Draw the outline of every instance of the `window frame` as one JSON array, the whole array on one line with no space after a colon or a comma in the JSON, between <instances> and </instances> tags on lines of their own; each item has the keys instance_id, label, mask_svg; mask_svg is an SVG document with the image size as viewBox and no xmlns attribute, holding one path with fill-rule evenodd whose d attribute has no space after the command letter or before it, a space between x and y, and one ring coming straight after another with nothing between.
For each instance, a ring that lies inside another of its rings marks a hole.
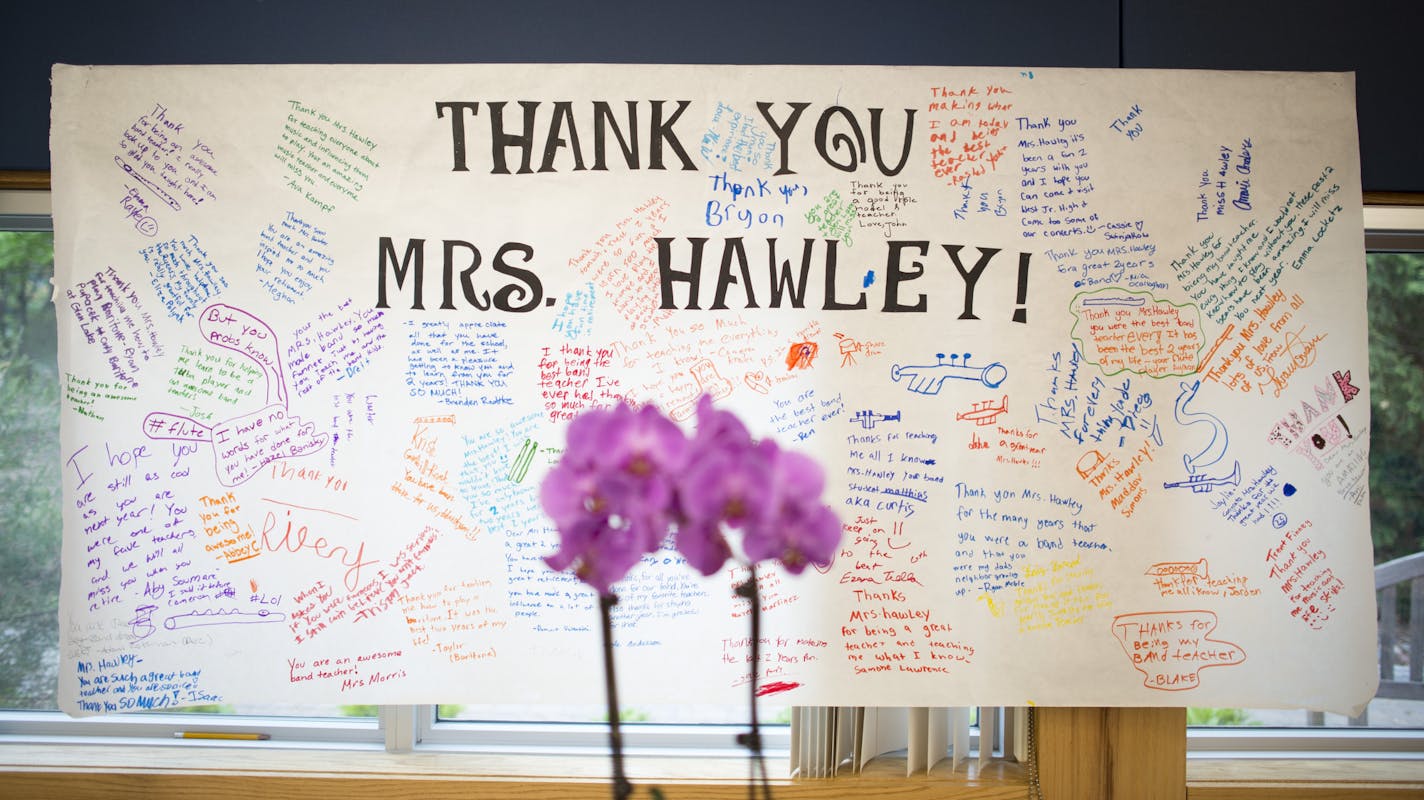
<instances>
[{"instance_id":1,"label":"window frame","mask_svg":"<svg viewBox=\"0 0 1424 800\"><path fill-rule=\"evenodd\" d=\"M439 720L436 705L413 706L415 742L420 748L441 749L460 749L477 748L485 752L508 753L535 753L557 751L607 751L607 726L598 722L587 722ZM620 730L625 750L648 755L719 756L745 752L735 741L736 736L745 731L746 726L734 723L622 723ZM790 748L790 726L761 724L760 731L766 753L773 756L784 755Z\"/></svg>"},{"instance_id":2,"label":"window frame","mask_svg":"<svg viewBox=\"0 0 1424 800\"><path fill-rule=\"evenodd\" d=\"M314 718L229 715L155 714L139 719L119 716L72 720L59 711L0 711L0 744L74 742L110 744L139 743L185 746L193 743L172 741L174 731L205 731L260 730L273 735L267 746L307 745L325 747L378 748L392 754L418 752L552 753L603 752L606 746L606 729L596 723L438 721L435 706L381 706L377 718ZM1254 758L1276 759L1295 754L1310 758L1414 759L1424 750L1424 729L1315 728L1311 729L1217 729L1192 727L1186 732L1188 759ZM740 751L733 743L737 725L655 725L626 725L623 732L631 753L648 755L731 756ZM1424 206L1365 205L1366 250L1424 250ZM0 224L11 230L52 230L51 194L48 189L0 188ZM769 726L762 732L773 760L786 753L792 734L786 726Z\"/></svg>"},{"instance_id":3,"label":"window frame","mask_svg":"<svg viewBox=\"0 0 1424 800\"><path fill-rule=\"evenodd\" d=\"M57 710L16 710L0 710L0 741L57 742L95 740L119 743L160 740L176 744L175 735L180 732L220 733L225 732L259 731L270 736L270 742L362 746L386 743L387 733L381 717L265 716L238 714L151 713L72 718ZM47 189L22 189L0 188L0 231L44 232L53 230L51 192Z\"/></svg>"},{"instance_id":4,"label":"window frame","mask_svg":"<svg viewBox=\"0 0 1424 800\"><path fill-rule=\"evenodd\" d=\"M27 741L57 742L82 738L122 742L171 740L178 731L205 732L262 731L274 746L288 744L381 745L389 753L408 753L420 748L504 753L603 752L607 745L606 728L598 723L438 720L437 706L381 705L375 718L295 717L249 715L167 714L119 715L74 719L56 710L0 710L0 741L17 738ZM744 752L734 741L744 727L736 724L650 724L624 724L623 737L629 753L668 756L730 756ZM50 190L0 188L0 230L53 231L53 222ZM790 745L789 725L763 725L761 731L766 754L774 758L784 756Z\"/></svg>"}]
</instances>

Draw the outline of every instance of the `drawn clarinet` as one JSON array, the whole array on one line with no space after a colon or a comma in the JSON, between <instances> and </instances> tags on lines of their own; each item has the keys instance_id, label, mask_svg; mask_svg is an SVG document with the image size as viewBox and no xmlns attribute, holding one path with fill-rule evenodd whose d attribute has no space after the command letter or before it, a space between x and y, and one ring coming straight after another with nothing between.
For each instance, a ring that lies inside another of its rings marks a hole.
<instances>
[{"instance_id":1,"label":"drawn clarinet","mask_svg":"<svg viewBox=\"0 0 1424 800\"><path fill-rule=\"evenodd\" d=\"M877 423L888 421L901 421L901 412L898 411L893 414L881 414L867 409L856 412L853 419L860 424L866 429L873 429Z\"/></svg>"}]
</instances>

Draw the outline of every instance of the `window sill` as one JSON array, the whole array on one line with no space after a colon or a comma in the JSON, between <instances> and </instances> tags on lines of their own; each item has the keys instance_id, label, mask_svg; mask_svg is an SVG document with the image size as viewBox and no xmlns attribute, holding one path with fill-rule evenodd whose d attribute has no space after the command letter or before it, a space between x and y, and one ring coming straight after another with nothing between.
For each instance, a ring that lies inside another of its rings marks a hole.
<instances>
[{"instance_id":1,"label":"window sill","mask_svg":"<svg viewBox=\"0 0 1424 800\"><path fill-rule=\"evenodd\" d=\"M1424 796L1424 763L1416 758L1283 759L1259 758L1190 758L1187 764L1188 800L1226 800L1240 798L1259 800L1366 800L1373 798L1416 798Z\"/></svg>"},{"instance_id":2,"label":"window sill","mask_svg":"<svg viewBox=\"0 0 1424 800\"><path fill-rule=\"evenodd\" d=\"M138 739L115 742L54 743L0 742L0 796L95 799L121 798L247 800L253 797L372 800L442 800L449 798L603 800L609 796L607 756L500 754L442 750L393 755L376 746L326 745L253 746L249 743L172 743ZM1346 800L1424 796L1424 762L1413 759L1190 758L1187 767L1187 800ZM945 762L929 776L904 777L905 759L881 758L859 775L826 780L773 780L776 796L783 799L887 797L956 800L1026 800L1029 785L1022 765L994 762L981 770L972 764L953 772ZM747 763L742 757L634 756L628 765L635 785L663 787L672 800L691 795L712 800L745 798ZM786 774L786 760L773 758L768 765L773 774Z\"/></svg>"},{"instance_id":3,"label":"window sill","mask_svg":"<svg viewBox=\"0 0 1424 800\"><path fill-rule=\"evenodd\" d=\"M215 800L249 800L254 796L314 800L442 800L446 798L553 798L557 800L606 799L609 795L607 756L505 755L451 751L392 754L376 747L253 746L249 743L162 744L154 740L132 740L128 743L0 743L0 796L72 798L211 798ZM777 798L860 798L880 796L966 800L1024 800L1028 794L1025 772L1019 764L993 763L980 770L974 764L951 772L944 763L929 776L904 777L905 759L878 759L860 775L827 780L773 780ZM630 778L638 785L663 787L672 800L694 794L699 798L738 800L746 797L747 761L740 757L691 758L664 756L634 756L629 763ZM772 775L786 774L787 761L773 758L767 765Z\"/></svg>"}]
</instances>

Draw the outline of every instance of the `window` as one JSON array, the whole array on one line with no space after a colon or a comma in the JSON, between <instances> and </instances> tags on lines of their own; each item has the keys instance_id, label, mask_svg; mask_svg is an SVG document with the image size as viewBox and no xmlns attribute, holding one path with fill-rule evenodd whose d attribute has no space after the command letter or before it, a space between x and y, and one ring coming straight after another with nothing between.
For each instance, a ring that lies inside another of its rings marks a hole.
<instances>
[{"instance_id":1,"label":"window","mask_svg":"<svg viewBox=\"0 0 1424 800\"><path fill-rule=\"evenodd\" d=\"M55 318L49 290L53 266L53 239L45 220L30 220L31 230L0 230L0 439L6 443L0 451L0 530L5 533L6 546L0 549L0 707L49 710L56 707L58 635L55 616L59 587L60 509L58 463L59 385L56 359Z\"/></svg>"},{"instance_id":2,"label":"window","mask_svg":"<svg viewBox=\"0 0 1424 800\"><path fill-rule=\"evenodd\" d=\"M278 740L376 744L400 751L420 742L433 747L533 750L553 745L601 749L606 735L598 703L577 709L541 709L538 717L527 707L430 706L418 708L245 706L197 709L203 713L136 715L75 722L56 712L58 552L60 539L57 446L58 410L64 383L56 364L54 307L49 301L53 243L46 200L35 205L34 192L0 192L0 438L0 532L7 545L0 549L0 709L0 733L31 737L67 734L160 735L178 729L261 729ZM1375 445L1371 449L1372 499L1378 563L1424 550L1424 471L1424 364L1424 336L1414 322L1424 288L1424 209L1370 209L1370 306ZM1304 711L1197 709L1190 715L1196 752L1297 750L1420 752L1424 745L1424 699L1377 699L1361 721L1328 715L1313 718ZM625 729L632 748L686 748L733 753L732 740L743 725L744 709L633 709L627 721L651 723ZM1424 615L1411 611L1413 587L1406 585L1394 594L1401 620L1385 653L1387 674L1408 682L1424 650ZM770 750L784 750L790 741L789 710L761 707Z\"/></svg>"},{"instance_id":3,"label":"window","mask_svg":"<svg viewBox=\"0 0 1424 800\"><path fill-rule=\"evenodd\" d=\"M517 705L424 707L228 705L194 707L176 712L120 715L73 721L57 711L59 553L61 536L58 449L59 410L64 377L58 372L55 307L50 301L54 243L46 192L0 191L0 442L0 532L7 545L0 549L0 732L42 736L74 735L167 736L173 730L261 730L276 741L387 742L393 750L408 750L416 740L443 746L525 750L558 747L604 747L606 710L598 702L576 708ZM743 708L680 707L625 710L625 739L631 748L722 750L733 752L735 736L746 726ZM787 748L790 709L761 706L764 740L770 753Z\"/></svg>"},{"instance_id":4,"label":"window","mask_svg":"<svg viewBox=\"0 0 1424 800\"><path fill-rule=\"evenodd\" d=\"M1368 307L1371 389L1370 506L1378 581L1383 579L1378 566L1424 552L1424 403L1424 329L1418 325L1418 311L1424 298L1424 208L1370 209L1366 212ZM1420 660L1424 655L1424 595L1424 579L1380 593L1381 678L1404 685L1384 688L1358 719L1301 710L1213 708L1193 708L1188 710L1188 725L1193 727L1191 741L1194 751L1340 750L1344 751L1401 749L1416 752L1424 748L1424 684L1420 680ZM1423 561L1406 574L1418 574L1424 567Z\"/></svg>"},{"instance_id":5,"label":"window","mask_svg":"<svg viewBox=\"0 0 1424 800\"><path fill-rule=\"evenodd\" d=\"M51 300L53 265L53 233L46 200L37 204L34 192L0 192L0 442L0 533L6 545L0 549L0 708L12 711L0 717L0 733L23 730L36 735L67 734L151 735L154 731L193 730L241 726L281 732L281 738L317 738L341 741L380 741L374 706L313 707L216 705L191 707L179 713L125 715L88 721L72 721L57 711L59 554L61 537L59 477L59 412L64 381L58 370L55 307Z\"/></svg>"}]
</instances>

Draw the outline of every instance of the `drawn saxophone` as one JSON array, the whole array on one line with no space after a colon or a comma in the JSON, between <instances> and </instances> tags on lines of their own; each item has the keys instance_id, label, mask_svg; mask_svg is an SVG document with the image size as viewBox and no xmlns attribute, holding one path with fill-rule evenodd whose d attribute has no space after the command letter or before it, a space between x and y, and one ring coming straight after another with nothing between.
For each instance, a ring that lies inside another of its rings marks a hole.
<instances>
[{"instance_id":1,"label":"drawn saxophone","mask_svg":"<svg viewBox=\"0 0 1424 800\"><path fill-rule=\"evenodd\" d=\"M1198 469L1213 465L1225 457L1229 441L1229 436L1226 427L1219 418L1208 412L1190 410L1186 407L1194 401L1201 384L1200 379L1190 384L1180 382L1181 389L1174 406L1174 416L1179 423L1185 426L1205 424L1212 428L1211 438L1198 454L1185 454L1183 458L1187 472L1194 475Z\"/></svg>"}]
</instances>

